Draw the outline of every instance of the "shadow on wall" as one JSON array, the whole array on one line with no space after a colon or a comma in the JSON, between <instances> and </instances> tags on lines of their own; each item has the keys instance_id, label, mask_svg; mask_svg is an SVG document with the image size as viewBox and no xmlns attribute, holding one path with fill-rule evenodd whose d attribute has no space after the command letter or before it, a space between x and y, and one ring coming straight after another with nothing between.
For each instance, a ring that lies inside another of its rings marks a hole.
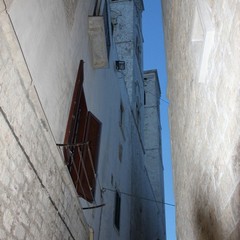
<instances>
[{"instance_id":1,"label":"shadow on wall","mask_svg":"<svg viewBox=\"0 0 240 240\"><path fill-rule=\"evenodd\" d=\"M240 140L239 138L238 143L235 150L235 154L233 158L232 165L233 172L237 179L238 177L239 179L240 171Z\"/></svg>"},{"instance_id":2,"label":"shadow on wall","mask_svg":"<svg viewBox=\"0 0 240 240\"><path fill-rule=\"evenodd\" d=\"M222 229L219 222L217 221L216 216L215 210L214 208L208 200L207 196L204 196L204 194L200 194L195 200L194 207L194 213L195 211L194 219L194 223L196 232L197 240L218 240L222 239L223 233Z\"/></svg>"},{"instance_id":3,"label":"shadow on wall","mask_svg":"<svg viewBox=\"0 0 240 240\"><path fill-rule=\"evenodd\" d=\"M233 240L240 240L240 184L239 180L240 172L240 139L237 144L235 149L235 153L232 159L232 171L236 182L236 186L229 203L229 208L226 206L222 216L222 222L216 218L216 208L215 204L217 204L217 199L214 200L216 201L213 206L213 204L210 200L211 191L204 193L201 191L196 195L194 205L194 226L197 240L226 240L224 239Z\"/></svg>"}]
</instances>

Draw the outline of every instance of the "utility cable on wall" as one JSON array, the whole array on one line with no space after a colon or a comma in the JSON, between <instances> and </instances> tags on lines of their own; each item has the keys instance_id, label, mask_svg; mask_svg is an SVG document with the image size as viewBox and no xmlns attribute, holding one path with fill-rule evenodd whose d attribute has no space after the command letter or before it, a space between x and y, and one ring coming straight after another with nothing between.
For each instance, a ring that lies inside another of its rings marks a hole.
<instances>
[{"instance_id":1,"label":"utility cable on wall","mask_svg":"<svg viewBox=\"0 0 240 240\"><path fill-rule=\"evenodd\" d=\"M160 100L167 104L169 104L169 102L161 98L160 99Z\"/></svg>"},{"instance_id":2,"label":"utility cable on wall","mask_svg":"<svg viewBox=\"0 0 240 240\"><path fill-rule=\"evenodd\" d=\"M156 97L157 99L158 96L150 91L145 91L145 92L150 94ZM162 101L166 103L166 104L170 104L169 103L168 101L163 99L163 98L160 97L160 101Z\"/></svg>"},{"instance_id":3,"label":"utility cable on wall","mask_svg":"<svg viewBox=\"0 0 240 240\"><path fill-rule=\"evenodd\" d=\"M140 196L139 196L132 194L124 192L118 191L120 193L127 196L138 199L149 201L157 203L160 203L168 206L175 207L175 205L173 204L160 201L155 200L148 198ZM102 190L103 192L108 191L112 192L116 192L116 190L114 189L107 188L103 187Z\"/></svg>"}]
</instances>

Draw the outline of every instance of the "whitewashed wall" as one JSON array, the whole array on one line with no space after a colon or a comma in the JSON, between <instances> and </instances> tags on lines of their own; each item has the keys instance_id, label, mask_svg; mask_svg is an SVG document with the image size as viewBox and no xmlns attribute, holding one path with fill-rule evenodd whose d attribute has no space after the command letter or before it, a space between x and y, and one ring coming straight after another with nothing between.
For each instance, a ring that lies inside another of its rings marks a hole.
<instances>
[{"instance_id":1,"label":"whitewashed wall","mask_svg":"<svg viewBox=\"0 0 240 240\"><path fill-rule=\"evenodd\" d=\"M89 225L93 228L95 238L104 239L130 239L130 225L131 199L122 197L121 218L121 227L119 234L115 228L113 221L115 193L110 191L101 194L100 188L105 187L113 190L117 189L128 193L131 192L131 163L129 146L131 146L129 135L131 131L128 118L131 114L129 102L124 81L121 74L115 71L115 63L114 44L110 53L109 68L96 70L92 68L91 50L89 45L88 26L88 15L93 14L94 1L86 3L85 1L56 1L51 3L44 1L13 1L8 7L8 12L21 47L29 71L31 75L31 83L35 88L45 114L36 123L40 122L52 132L54 139L58 143L63 141L71 98L80 59L84 59L84 86L88 108L97 116L102 123L101 145L100 149L97 187L96 192L96 204L106 203L104 209L88 210L83 211ZM120 114L120 102L122 102L125 117L123 130L119 128ZM123 152L122 163L119 159L119 144L123 144ZM82 201L83 208L90 205ZM20 133L28 138L27 132ZM22 117L20 111L16 118ZM66 169L61 158L62 167ZM81 221L85 221L82 214ZM36 133L32 130L33 137ZM52 185L53 190L57 186ZM69 199L67 192L65 197ZM44 143L39 142L39 146Z\"/></svg>"},{"instance_id":2,"label":"whitewashed wall","mask_svg":"<svg viewBox=\"0 0 240 240\"><path fill-rule=\"evenodd\" d=\"M22 0L18 1L13 1L9 7L8 11L15 30L23 51L25 59L29 69L51 128L54 136L57 142L61 142L65 133L66 122L68 115L68 111L80 59L84 59L86 63L91 64L88 41L88 15L92 15L94 6L94 1L53 1Z\"/></svg>"},{"instance_id":3,"label":"whitewashed wall","mask_svg":"<svg viewBox=\"0 0 240 240\"><path fill-rule=\"evenodd\" d=\"M104 69L93 69L88 31L88 16L93 14L95 1L74 1L15 0L7 2L7 9L1 0L1 46L1 79L1 104L0 127L2 132L1 141L3 148L1 155L1 165L5 171L0 176L0 184L4 185L0 198L3 202L0 236L4 238L15 236L19 239L69 239L87 239L89 234L89 227L93 228L94 234L94 239L132 239L135 235L145 239L148 233L143 231L141 227L143 214L139 219L137 213L141 208L142 203L126 194L121 194L121 220L119 233L114 226L114 214L115 190L125 193L142 195L145 190L149 191L151 186L143 184L147 176L144 172L143 122L137 124L135 104L136 96L143 102L143 83L141 66L134 59L134 41L127 46L132 54L128 56L128 51L124 50L120 54L117 50L117 44L112 40L108 67ZM83 200L79 201L63 159L55 144L63 142L68 114L80 59L84 59L84 87L88 109L94 113L102 123L102 129L97 178L96 199L95 205L105 203L104 207L82 212L81 208L93 206ZM122 55L126 57L127 69L127 75L115 70L115 60L121 60ZM127 82L132 79L131 87L138 81L139 89L130 96ZM134 28L134 6L131 2L131 30L126 29L131 35ZM121 103L124 109L124 118L123 125L119 127ZM14 172L16 176L11 181L9 175ZM119 154L120 144L122 149L122 158ZM142 213L148 214L145 206Z\"/></svg>"},{"instance_id":4,"label":"whitewashed wall","mask_svg":"<svg viewBox=\"0 0 240 240\"><path fill-rule=\"evenodd\" d=\"M89 228L86 222L68 171L57 148L38 98L37 92L24 58L9 15L2 0L0 2L0 37L1 41L0 48L0 127L1 131L0 138L0 144L1 148L0 159L1 172L0 177L0 184L1 188L0 195L1 202L0 215L0 239L88 239L89 235Z\"/></svg>"}]
</instances>

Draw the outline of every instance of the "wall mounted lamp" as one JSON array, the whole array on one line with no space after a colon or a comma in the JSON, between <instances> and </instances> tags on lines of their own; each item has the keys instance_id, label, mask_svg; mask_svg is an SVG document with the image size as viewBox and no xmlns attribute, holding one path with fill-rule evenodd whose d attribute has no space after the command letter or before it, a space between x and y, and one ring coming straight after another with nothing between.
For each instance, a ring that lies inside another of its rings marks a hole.
<instances>
[{"instance_id":1,"label":"wall mounted lamp","mask_svg":"<svg viewBox=\"0 0 240 240\"><path fill-rule=\"evenodd\" d=\"M115 61L116 70L125 70L125 61Z\"/></svg>"}]
</instances>

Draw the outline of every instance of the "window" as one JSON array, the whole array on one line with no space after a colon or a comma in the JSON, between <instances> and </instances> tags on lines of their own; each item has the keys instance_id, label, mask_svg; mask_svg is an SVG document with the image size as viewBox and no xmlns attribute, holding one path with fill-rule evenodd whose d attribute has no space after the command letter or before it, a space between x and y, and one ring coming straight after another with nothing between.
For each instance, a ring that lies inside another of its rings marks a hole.
<instances>
[{"instance_id":1,"label":"window","mask_svg":"<svg viewBox=\"0 0 240 240\"><path fill-rule=\"evenodd\" d=\"M141 115L140 114L140 110L139 101L137 101L136 106L136 116L137 124L140 125L140 122L141 118L140 120Z\"/></svg>"},{"instance_id":2,"label":"window","mask_svg":"<svg viewBox=\"0 0 240 240\"><path fill-rule=\"evenodd\" d=\"M94 195L96 179L96 174L98 155L100 141L101 127L101 123L89 110L88 112L83 86L83 60L80 63L77 79L75 85L66 131L64 142L64 157L74 184L78 194L85 199L91 203L94 199Z\"/></svg>"},{"instance_id":3,"label":"window","mask_svg":"<svg viewBox=\"0 0 240 240\"><path fill-rule=\"evenodd\" d=\"M119 124L121 128L123 127L124 123L124 108L122 102L120 105L120 115Z\"/></svg>"},{"instance_id":4,"label":"window","mask_svg":"<svg viewBox=\"0 0 240 240\"><path fill-rule=\"evenodd\" d=\"M114 224L118 231L120 230L120 219L121 203L121 199L120 195L118 191L116 191L115 198L115 209L114 220Z\"/></svg>"},{"instance_id":5,"label":"window","mask_svg":"<svg viewBox=\"0 0 240 240\"><path fill-rule=\"evenodd\" d=\"M120 104L119 112L120 110L119 123L120 129L124 140L125 140L124 127L125 117L125 113L123 112L125 112L122 102Z\"/></svg>"},{"instance_id":6,"label":"window","mask_svg":"<svg viewBox=\"0 0 240 240\"><path fill-rule=\"evenodd\" d=\"M138 37L136 37L135 49L137 57L137 58L140 64L141 55L141 50L142 52L141 47L140 41Z\"/></svg>"},{"instance_id":7,"label":"window","mask_svg":"<svg viewBox=\"0 0 240 240\"><path fill-rule=\"evenodd\" d=\"M118 152L120 163L122 161L123 149L123 148L122 144L119 144L119 147Z\"/></svg>"}]
</instances>

